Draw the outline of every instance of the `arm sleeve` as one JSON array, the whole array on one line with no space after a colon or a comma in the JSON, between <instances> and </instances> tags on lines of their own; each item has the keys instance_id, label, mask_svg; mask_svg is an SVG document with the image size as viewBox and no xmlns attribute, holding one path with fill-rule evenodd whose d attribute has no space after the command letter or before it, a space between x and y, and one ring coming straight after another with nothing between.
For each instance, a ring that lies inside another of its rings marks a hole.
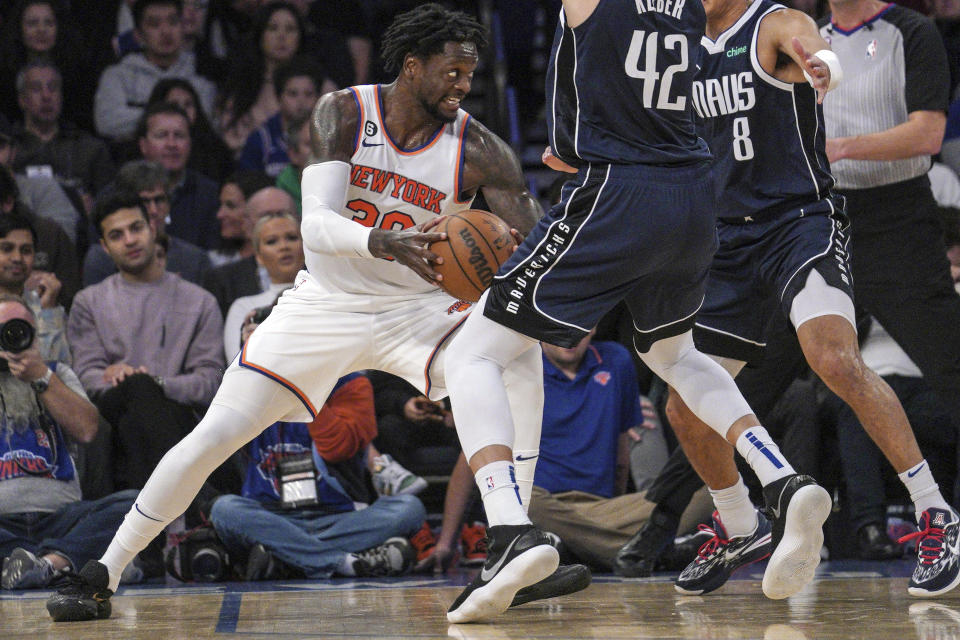
<instances>
[{"instance_id":1,"label":"arm sleeve","mask_svg":"<svg viewBox=\"0 0 960 640\"><path fill-rule=\"evenodd\" d=\"M901 30L904 38L905 98L908 113L916 111L947 111L949 104L949 72L946 51L941 38L932 21L918 15L916 19L904 25Z\"/></svg>"},{"instance_id":2,"label":"arm sleeve","mask_svg":"<svg viewBox=\"0 0 960 640\"><path fill-rule=\"evenodd\" d=\"M377 434L372 385L366 377L357 376L336 389L327 400L314 421L307 425L317 451L324 460L334 463L349 459L364 449L374 438Z\"/></svg>"},{"instance_id":3,"label":"arm sleeve","mask_svg":"<svg viewBox=\"0 0 960 640\"><path fill-rule=\"evenodd\" d=\"M317 253L352 258L364 257L373 258L368 248L368 241L371 228L365 227L343 217L339 213L345 205L350 165L341 161L329 161L308 166L303 170L302 183L303 220L301 227L304 245L308 249Z\"/></svg>"}]
</instances>

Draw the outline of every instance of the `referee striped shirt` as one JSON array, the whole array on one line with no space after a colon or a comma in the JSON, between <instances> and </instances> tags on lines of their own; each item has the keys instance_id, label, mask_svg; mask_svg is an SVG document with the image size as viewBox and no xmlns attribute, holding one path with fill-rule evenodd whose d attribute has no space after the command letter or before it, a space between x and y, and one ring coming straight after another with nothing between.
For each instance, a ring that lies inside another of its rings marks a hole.
<instances>
[{"instance_id":1,"label":"referee striped shirt","mask_svg":"<svg viewBox=\"0 0 960 640\"><path fill-rule=\"evenodd\" d=\"M827 138L847 137L884 131L907 121L909 113L916 111L946 111L949 101L949 75L945 49L933 22L916 12L894 4L888 4L879 13L847 31L830 22L821 26L821 33L838 57L844 72L844 81L826 96L823 105ZM930 156L922 155L894 161L878 161L845 159L830 163L839 189L862 189L900 182L926 174L931 165Z\"/></svg>"}]
</instances>

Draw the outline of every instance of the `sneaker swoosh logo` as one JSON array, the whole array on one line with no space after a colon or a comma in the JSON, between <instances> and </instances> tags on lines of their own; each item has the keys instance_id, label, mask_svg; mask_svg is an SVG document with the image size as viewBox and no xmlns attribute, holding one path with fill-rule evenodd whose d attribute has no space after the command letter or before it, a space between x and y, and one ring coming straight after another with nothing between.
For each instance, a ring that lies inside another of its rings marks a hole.
<instances>
[{"instance_id":1,"label":"sneaker swoosh logo","mask_svg":"<svg viewBox=\"0 0 960 640\"><path fill-rule=\"evenodd\" d=\"M501 567L509 556L511 551L521 536L518 536L512 540L498 561L489 568L485 567L481 570L480 577L483 582L489 582L489 580L497 574Z\"/></svg>"},{"instance_id":2,"label":"sneaker swoosh logo","mask_svg":"<svg viewBox=\"0 0 960 640\"><path fill-rule=\"evenodd\" d=\"M362 146L367 147L379 146L383 146L384 143L368 143L366 139L362 140Z\"/></svg>"},{"instance_id":3,"label":"sneaker swoosh logo","mask_svg":"<svg viewBox=\"0 0 960 640\"><path fill-rule=\"evenodd\" d=\"M515 457L516 462L517 461L525 461L534 459L538 458L538 455L525 456L519 455Z\"/></svg>"},{"instance_id":4,"label":"sneaker swoosh logo","mask_svg":"<svg viewBox=\"0 0 960 640\"><path fill-rule=\"evenodd\" d=\"M780 508L778 508L770 507L770 510L776 520L780 518Z\"/></svg>"},{"instance_id":5,"label":"sneaker swoosh logo","mask_svg":"<svg viewBox=\"0 0 960 640\"><path fill-rule=\"evenodd\" d=\"M751 544L732 552L728 548L727 555L728 558L735 558L738 556L743 555L756 549L771 543L771 534L768 533L756 540Z\"/></svg>"},{"instance_id":6,"label":"sneaker swoosh logo","mask_svg":"<svg viewBox=\"0 0 960 640\"><path fill-rule=\"evenodd\" d=\"M907 473L908 478L912 478L916 475L924 468L925 464L923 464L915 470L909 471Z\"/></svg>"}]
</instances>

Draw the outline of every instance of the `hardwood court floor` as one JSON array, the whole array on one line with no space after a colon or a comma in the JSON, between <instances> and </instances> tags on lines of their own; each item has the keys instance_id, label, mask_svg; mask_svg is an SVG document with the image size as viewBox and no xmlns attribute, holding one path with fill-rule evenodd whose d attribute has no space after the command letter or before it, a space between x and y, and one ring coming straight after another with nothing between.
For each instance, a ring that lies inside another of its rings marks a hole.
<instances>
[{"instance_id":1,"label":"hardwood court floor","mask_svg":"<svg viewBox=\"0 0 960 640\"><path fill-rule=\"evenodd\" d=\"M125 588L113 600L113 618L89 623L52 623L43 608L47 592L8 593L0 597L0 637L5 638L45 638L87 640L141 638L153 640L206 639L408 639L453 638L484 640L531 639L620 639L893 640L960 640L960 591L935 600L918 600L905 594L911 561L894 563L840 562L822 564L816 581L799 594L785 601L766 600L760 590L763 564L747 568L716 593L701 597L681 596L672 589L672 575L643 580L626 580L607 575L596 576L590 588L572 596L529 604L509 611L492 624L448 625L444 611L470 576L458 573L446 578L416 577L395 580L250 583L218 585L153 585Z\"/></svg>"}]
</instances>

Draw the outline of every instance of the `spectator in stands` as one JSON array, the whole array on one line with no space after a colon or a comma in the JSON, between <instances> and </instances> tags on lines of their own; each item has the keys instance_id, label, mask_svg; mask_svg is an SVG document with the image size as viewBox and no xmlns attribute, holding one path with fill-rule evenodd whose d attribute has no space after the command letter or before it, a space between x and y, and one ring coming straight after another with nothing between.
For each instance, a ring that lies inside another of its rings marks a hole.
<instances>
[{"instance_id":1,"label":"spectator in stands","mask_svg":"<svg viewBox=\"0 0 960 640\"><path fill-rule=\"evenodd\" d=\"M171 103L158 103L147 108L137 131L140 152L145 160L159 163L168 173L172 193L169 219L167 223L167 233L205 249L215 248L219 236L216 217L218 205L218 188L215 182L187 167L192 147L188 117L180 107Z\"/></svg>"},{"instance_id":2,"label":"spectator in stands","mask_svg":"<svg viewBox=\"0 0 960 640\"><path fill-rule=\"evenodd\" d=\"M63 107L63 85L61 73L49 60L38 60L25 65L17 75L16 86L19 104L23 112L23 120L15 130L18 151L13 170L30 176L39 174L55 177L66 190L74 190L84 203L83 214L87 217L92 210L94 196L114 178L115 170L109 151L103 142L62 117Z\"/></svg>"},{"instance_id":3,"label":"spectator in stands","mask_svg":"<svg viewBox=\"0 0 960 640\"><path fill-rule=\"evenodd\" d=\"M106 549L112 528L119 525L136 497L136 492L121 492L93 501L82 500L78 476L67 447L67 438L82 442L92 442L97 430L97 411L86 397L75 373L65 363L45 362L35 342L19 353L2 352L5 367L0 376L0 391L3 397L0 454L5 463L0 469L0 557L4 557L0 585L5 589L45 588L66 571L74 571ZM17 318L36 327L34 316L21 298L0 292L0 325Z\"/></svg>"},{"instance_id":4,"label":"spectator in stands","mask_svg":"<svg viewBox=\"0 0 960 640\"><path fill-rule=\"evenodd\" d=\"M304 168L309 164L310 154L310 122L309 115L302 118L291 120L287 127L286 138L286 149L290 162L283 169L276 178L276 186L289 193L294 200L298 211L301 211L302 203L301 181Z\"/></svg>"},{"instance_id":5,"label":"spectator in stands","mask_svg":"<svg viewBox=\"0 0 960 640\"><path fill-rule=\"evenodd\" d=\"M204 276L212 267L208 255L196 245L176 237L166 235L166 221L170 213L171 204L169 174L160 164L143 160L127 162L120 170L110 192L119 191L138 195L152 225L158 235L167 239L165 268L193 284L200 284ZM116 272L118 267L99 243L91 244L84 259L83 272L83 286L95 285Z\"/></svg>"},{"instance_id":6,"label":"spectator in stands","mask_svg":"<svg viewBox=\"0 0 960 640\"><path fill-rule=\"evenodd\" d=\"M203 286L214 295L224 315L228 312L233 301L240 297L257 294L270 288L271 283L269 275L264 268L258 265L251 246L251 255L211 270L204 278ZM291 197L285 192L275 187L267 187L256 192L247 200L245 208L245 233L251 238L253 226L260 217L273 213L285 213L296 216L296 210Z\"/></svg>"},{"instance_id":7,"label":"spectator in stands","mask_svg":"<svg viewBox=\"0 0 960 640\"><path fill-rule=\"evenodd\" d=\"M209 255L214 266L218 267L237 260L251 256L253 252L252 244L247 228L245 210L247 201L254 193L273 184L272 180L265 174L259 172L242 170L234 173L222 182L220 193L220 207L217 213L217 218L220 223L220 243L218 249L209 251Z\"/></svg>"},{"instance_id":8,"label":"spectator in stands","mask_svg":"<svg viewBox=\"0 0 960 640\"><path fill-rule=\"evenodd\" d=\"M83 129L92 130L93 87L96 83L95 69L89 64L89 57L79 38L80 31L65 8L69 4L51 0L21 0L8 15L9 19L0 32L0 88L0 110L11 122L20 119L16 93L13 89L17 73L28 63L45 60L55 65L63 74L65 109L71 119Z\"/></svg>"},{"instance_id":9,"label":"spectator in stands","mask_svg":"<svg viewBox=\"0 0 960 640\"><path fill-rule=\"evenodd\" d=\"M12 211L0 216L0 294L20 297L35 318L37 345L42 360L71 364L72 360L65 333L66 325L65 309L56 301L62 285L54 273L43 271L33 271L37 242L37 234L29 219Z\"/></svg>"},{"instance_id":10,"label":"spectator in stands","mask_svg":"<svg viewBox=\"0 0 960 640\"><path fill-rule=\"evenodd\" d=\"M320 69L306 56L298 56L278 67L273 74L273 85L279 104L278 112L270 117L248 137L237 163L239 168L261 171L275 178L290 161L287 150L287 130L294 121L300 122L308 117L321 93L322 84L325 92L335 89L331 82L322 80Z\"/></svg>"},{"instance_id":11,"label":"spectator in stands","mask_svg":"<svg viewBox=\"0 0 960 640\"><path fill-rule=\"evenodd\" d=\"M610 571L616 553L650 514L654 506L638 493L626 493L629 471L630 431L643 423L636 374L631 357L625 348L614 342L592 342L592 332L575 347L567 349L543 343L544 389L544 413L540 448L529 511L530 518L539 528L559 535L567 549L579 560L603 571ZM695 521L686 524L693 529Z\"/></svg>"},{"instance_id":12,"label":"spectator in stands","mask_svg":"<svg viewBox=\"0 0 960 640\"><path fill-rule=\"evenodd\" d=\"M193 86L187 81L181 78L165 78L156 84L148 100L149 105L161 102L171 102L181 107L187 115L190 124L191 152L187 167L219 183L233 170L233 154L213 128L208 117L200 105L200 99Z\"/></svg>"},{"instance_id":13,"label":"spectator in stands","mask_svg":"<svg viewBox=\"0 0 960 640\"><path fill-rule=\"evenodd\" d=\"M68 318L68 335L78 376L106 419L112 424L119 453L115 470L117 487L140 488L164 453L195 425L197 411L206 408L220 381L223 369L222 318L211 295L165 269L158 257L156 235L138 195L118 191L97 203L94 219L101 236L101 243L120 271L98 284L84 289L77 296Z\"/></svg>"},{"instance_id":14,"label":"spectator in stands","mask_svg":"<svg viewBox=\"0 0 960 640\"><path fill-rule=\"evenodd\" d=\"M369 25L370 17L363 3L356 0L328 0L324 2L316 2L300 3L308 5L307 24L312 25L322 33L331 30L344 39L353 63L352 77L345 75L335 75L334 79L338 86L344 87L356 84L365 84L369 82L371 64L374 57L373 46ZM327 55L321 59L341 59ZM342 73L343 69L336 69Z\"/></svg>"},{"instance_id":15,"label":"spectator in stands","mask_svg":"<svg viewBox=\"0 0 960 640\"><path fill-rule=\"evenodd\" d=\"M79 224L83 217L83 204L81 200L73 202L68 195L53 176L40 173L35 175L15 174L20 199L36 215L56 223L68 237L71 243L76 242ZM13 166L18 154L17 142L14 129L8 120L0 113L0 165L8 168L13 172Z\"/></svg>"},{"instance_id":16,"label":"spectator in stands","mask_svg":"<svg viewBox=\"0 0 960 640\"><path fill-rule=\"evenodd\" d=\"M459 441L455 432L452 414L444 401L429 400L408 382L396 376L378 371L372 371L367 373L374 387L378 427L378 434L375 444L382 453L382 466L389 467L395 464L401 468L407 467L425 475L447 475L453 467L460 451ZM406 470L402 476L387 468L380 478L375 478L375 484L382 495L393 493L418 493L427 486L424 480Z\"/></svg>"},{"instance_id":17,"label":"spectator in stands","mask_svg":"<svg viewBox=\"0 0 960 640\"><path fill-rule=\"evenodd\" d=\"M195 53L196 67L199 73L208 77L218 77L207 73L204 69L204 64L208 51L208 43L203 37L205 30L209 0L184 0L181 21L183 36L184 50ZM114 51L117 57L121 58L130 53L142 52L143 48L135 33L132 5L134 0L123 0L120 4L117 14L116 27L116 35L112 42Z\"/></svg>"},{"instance_id":18,"label":"spectator in stands","mask_svg":"<svg viewBox=\"0 0 960 640\"><path fill-rule=\"evenodd\" d=\"M286 2L271 2L261 7L256 14L253 27L247 35L245 44L236 52L233 68L226 78L219 95L216 121L224 141L238 156L250 134L266 120L277 112L279 105L272 81L274 72L283 64L289 61L302 50L304 29L304 24L294 6Z\"/></svg>"},{"instance_id":19,"label":"spectator in stands","mask_svg":"<svg viewBox=\"0 0 960 640\"><path fill-rule=\"evenodd\" d=\"M118 63L107 68L101 76L95 96L94 117L98 134L116 142L132 138L142 116L150 94L158 80L169 77L179 77L188 80L193 85L201 99L201 107L210 114L216 92L213 84L196 73L194 55L184 49L181 0L137 0L133 6L135 32L143 47L143 53L134 53L125 57Z\"/></svg>"},{"instance_id":20,"label":"spectator in stands","mask_svg":"<svg viewBox=\"0 0 960 640\"><path fill-rule=\"evenodd\" d=\"M241 329L258 309L271 307L278 296L294 285L296 274L305 267L299 217L287 212L265 214L259 218L253 226L252 243L257 264L266 271L270 279L270 286L259 294L237 298L231 305L224 321L224 342L225 358L228 363L238 354L241 344Z\"/></svg>"},{"instance_id":21,"label":"spectator in stands","mask_svg":"<svg viewBox=\"0 0 960 640\"><path fill-rule=\"evenodd\" d=\"M324 579L333 575L350 576L400 575L411 568L416 554L406 537L417 531L425 517L425 510L416 496L402 495L378 498L365 489L363 454L376 432L371 384L363 375L351 374L340 379L313 423L274 423L245 447L250 459L241 496L229 495L218 498L210 512L213 525L230 552L246 559L246 580L272 579L290 570L311 579ZM308 479L293 480L293 470L310 473ZM355 503L371 505L357 511Z\"/></svg>"},{"instance_id":22,"label":"spectator in stands","mask_svg":"<svg viewBox=\"0 0 960 640\"><path fill-rule=\"evenodd\" d=\"M3 140L0 136L0 215L16 213L30 220L36 232L37 240L34 256L34 272L53 272L61 283L61 289L58 298L59 303L67 308L80 287L80 276L73 244L60 226L53 222L34 215L26 204L20 201L18 185L13 175L4 163L3 158L5 152Z\"/></svg>"}]
</instances>

